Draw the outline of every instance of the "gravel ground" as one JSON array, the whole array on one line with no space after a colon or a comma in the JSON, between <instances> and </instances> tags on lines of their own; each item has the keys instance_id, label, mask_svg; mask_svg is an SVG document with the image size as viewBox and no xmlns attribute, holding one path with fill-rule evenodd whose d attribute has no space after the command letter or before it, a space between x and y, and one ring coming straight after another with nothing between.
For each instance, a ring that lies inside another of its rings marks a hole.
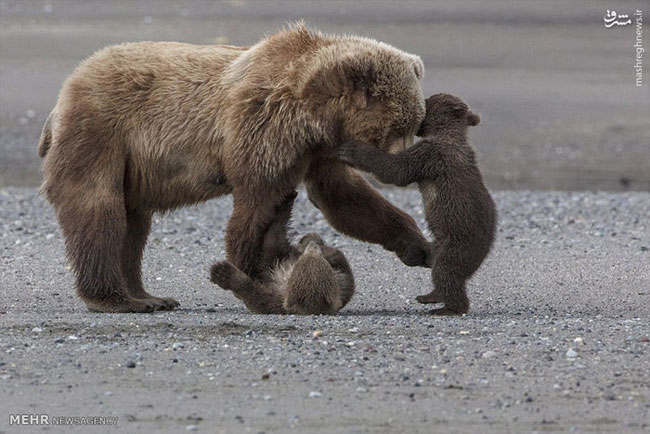
<instances>
[{"instance_id":1,"label":"gravel ground","mask_svg":"<svg viewBox=\"0 0 650 434\"><path fill-rule=\"evenodd\" d=\"M495 250L469 285L472 313L462 318L432 317L413 297L430 289L427 270L406 268L390 253L334 233L301 191L294 212L296 232L317 231L349 255L358 283L358 294L337 317L264 316L249 314L232 295L212 285L206 276L210 263L224 255L224 230L232 205L228 197L157 218L144 259L145 282L153 294L177 297L182 305L178 311L152 314L90 314L75 296L58 228L50 207L30 188L0 189L1 257L0 432L27 432L26 427L9 426L9 414L24 413L58 416L118 416L117 426L79 427L85 432L123 431L276 432L322 433L447 432L650 432L650 234L647 217L650 213L650 193L542 193L505 191L495 193L501 219ZM419 195L415 190L384 190L384 195L424 223ZM71 427L48 427L64 433Z\"/></svg>"}]
</instances>

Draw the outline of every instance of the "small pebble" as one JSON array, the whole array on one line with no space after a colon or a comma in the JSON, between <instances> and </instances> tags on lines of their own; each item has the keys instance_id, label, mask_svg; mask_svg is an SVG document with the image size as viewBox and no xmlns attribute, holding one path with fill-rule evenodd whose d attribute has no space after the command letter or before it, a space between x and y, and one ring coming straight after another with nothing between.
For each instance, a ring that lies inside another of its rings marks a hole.
<instances>
[{"instance_id":1,"label":"small pebble","mask_svg":"<svg viewBox=\"0 0 650 434\"><path fill-rule=\"evenodd\" d=\"M317 330L312 333L313 335L313 337L317 338L322 336L323 335L323 331L321 330Z\"/></svg>"},{"instance_id":2,"label":"small pebble","mask_svg":"<svg viewBox=\"0 0 650 434\"><path fill-rule=\"evenodd\" d=\"M127 362L126 367L129 368L135 368L136 366L136 362L132 360L131 360Z\"/></svg>"},{"instance_id":3,"label":"small pebble","mask_svg":"<svg viewBox=\"0 0 650 434\"><path fill-rule=\"evenodd\" d=\"M566 357L569 358L575 358L579 355L578 354L574 349L570 348L569 349L566 354Z\"/></svg>"},{"instance_id":4,"label":"small pebble","mask_svg":"<svg viewBox=\"0 0 650 434\"><path fill-rule=\"evenodd\" d=\"M312 391L309 393L309 397L312 398L317 398L321 397L321 393L317 391Z\"/></svg>"},{"instance_id":5,"label":"small pebble","mask_svg":"<svg viewBox=\"0 0 650 434\"><path fill-rule=\"evenodd\" d=\"M198 426L196 425L187 425L186 428L187 431L196 431L198 430Z\"/></svg>"}]
</instances>

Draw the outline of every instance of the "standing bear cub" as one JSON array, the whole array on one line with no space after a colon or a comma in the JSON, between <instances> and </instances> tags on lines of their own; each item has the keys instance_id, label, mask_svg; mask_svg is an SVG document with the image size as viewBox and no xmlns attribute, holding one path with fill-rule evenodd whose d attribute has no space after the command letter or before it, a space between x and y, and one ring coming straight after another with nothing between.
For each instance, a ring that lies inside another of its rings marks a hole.
<instances>
[{"instance_id":1,"label":"standing bear cub","mask_svg":"<svg viewBox=\"0 0 650 434\"><path fill-rule=\"evenodd\" d=\"M154 296L143 287L140 264L154 214L228 194L233 195L233 211L226 230L227 259L248 276L256 277L264 235L277 207L299 184L305 183L310 198L337 231L367 242L376 243L397 254L406 265L426 265L427 241L412 218L385 200L360 174L337 159L337 148L349 139L376 144L382 151L409 146L426 110L420 84L424 66L419 58L389 45L363 37L325 35L297 25L268 36L250 47L154 42L128 43L102 49L81 63L66 80L41 135L38 152L43 161L44 180L41 190L55 209L65 240L66 252L76 277L76 290L90 310L108 312L146 312L177 307L176 300Z\"/></svg>"},{"instance_id":2,"label":"standing bear cub","mask_svg":"<svg viewBox=\"0 0 650 434\"><path fill-rule=\"evenodd\" d=\"M270 225L264 239L260 277L254 280L228 261L218 262L211 267L211 280L226 290L231 290L237 298L241 299L251 312L266 314L333 314L346 305L353 296L355 284L351 268L342 252L325 244L318 234L312 233L305 235L300 241L297 248L292 246L287 239L287 229L295 194L291 194L279 208L275 218Z\"/></svg>"},{"instance_id":3,"label":"standing bear cub","mask_svg":"<svg viewBox=\"0 0 650 434\"><path fill-rule=\"evenodd\" d=\"M470 111L467 105L457 97L447 94L436 94L426 100L426 116L417 134L424 138L407 151L396 154L388 154L370 145L356 142L344 144L339 154L342 160L353 166L372 173L382 182L402 186L417 182L423 198L426 220L435 240L432 245L431 264L434 289L431 293L416 297L420 303L445 303L444 308L433 310L434 314L453 315L466 313L470 307L464 284L480 266L490 250L494 239L497 215L494 203L483 182L473 150L467 140L468 126L479 125L480 117Z\"/></svg>"}]
</instances>

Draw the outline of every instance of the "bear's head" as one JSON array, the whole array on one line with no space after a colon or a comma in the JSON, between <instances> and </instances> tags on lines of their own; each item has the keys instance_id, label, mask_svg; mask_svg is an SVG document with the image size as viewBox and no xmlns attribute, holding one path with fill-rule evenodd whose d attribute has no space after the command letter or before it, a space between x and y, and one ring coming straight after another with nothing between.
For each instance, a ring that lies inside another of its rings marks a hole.
<instances>
[{"instance_id":1,"label":"bear's head","mask_svg":"<svg viewBox=\"0 0 650 434\"><path fill-rule=\"evenodd\" d=\"M456 96L444 93L441 93L430 96L426 101L426 115L417 133L419 137L427 137L452 128L466 128L469 126L477 126L480 122L480 117L471 111L465 102Z\"/></svg>"},{"instance_id":2,"label":"bear's head","mask_svg":"<svg viewBox=\"0 0 650 434\"><path fill-rule=\"evenodd\" d=\"M386 44L360 37L338 37L316 50L301 67L299 97L322 126L328 141L334 145L350 140L355 140L370 143L385 151L394 152L404 150L413 143L413 138L425 114L424 100L420 83L425 69L419 57L404 52Z\"/></svg>"}]
</instances>

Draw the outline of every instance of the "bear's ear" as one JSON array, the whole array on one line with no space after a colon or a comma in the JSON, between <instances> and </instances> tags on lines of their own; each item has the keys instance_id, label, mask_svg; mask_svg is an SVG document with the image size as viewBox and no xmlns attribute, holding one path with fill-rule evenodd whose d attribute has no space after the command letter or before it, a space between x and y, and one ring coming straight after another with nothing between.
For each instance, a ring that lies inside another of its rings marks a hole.
<instances>
[{"instance_id":1,"label":"bear's ear","mask_svg":"<svg viewBox=\"0 0 650 434\"><path fill-rule=\"evenodd\" d=\"M479 115L472 112L473 111L468 111L467 114L467 124L470 126L475 126L479 124L481 120Z\"/></svg>"},{"instance_id":2,"label":"bear's ear","mask_svg":"<svg viewBox=\"0 0 650 434\"><path fill-rule=\"evenodd\" d=\"M421 81L422 80L424 76L425 70L423 62L420 57L415 55L411 55L413 69L417 79Z\"/></svg>"},{"instance_id":3,"label":"bear's ear","mask_svg":"<svg viewBox=\"0 0 650 434\"><path fill-rule=\"evenodd\" d=\"M301 93L301 99L309 101L316 101L324 103L331 99L346 98L355 105L362 108L366 106L370 89L376 81L376 69L374 63L362 57L351 57L337 62L330 66L319 68L308 80Z\"/></svg>"}]
</instances>

